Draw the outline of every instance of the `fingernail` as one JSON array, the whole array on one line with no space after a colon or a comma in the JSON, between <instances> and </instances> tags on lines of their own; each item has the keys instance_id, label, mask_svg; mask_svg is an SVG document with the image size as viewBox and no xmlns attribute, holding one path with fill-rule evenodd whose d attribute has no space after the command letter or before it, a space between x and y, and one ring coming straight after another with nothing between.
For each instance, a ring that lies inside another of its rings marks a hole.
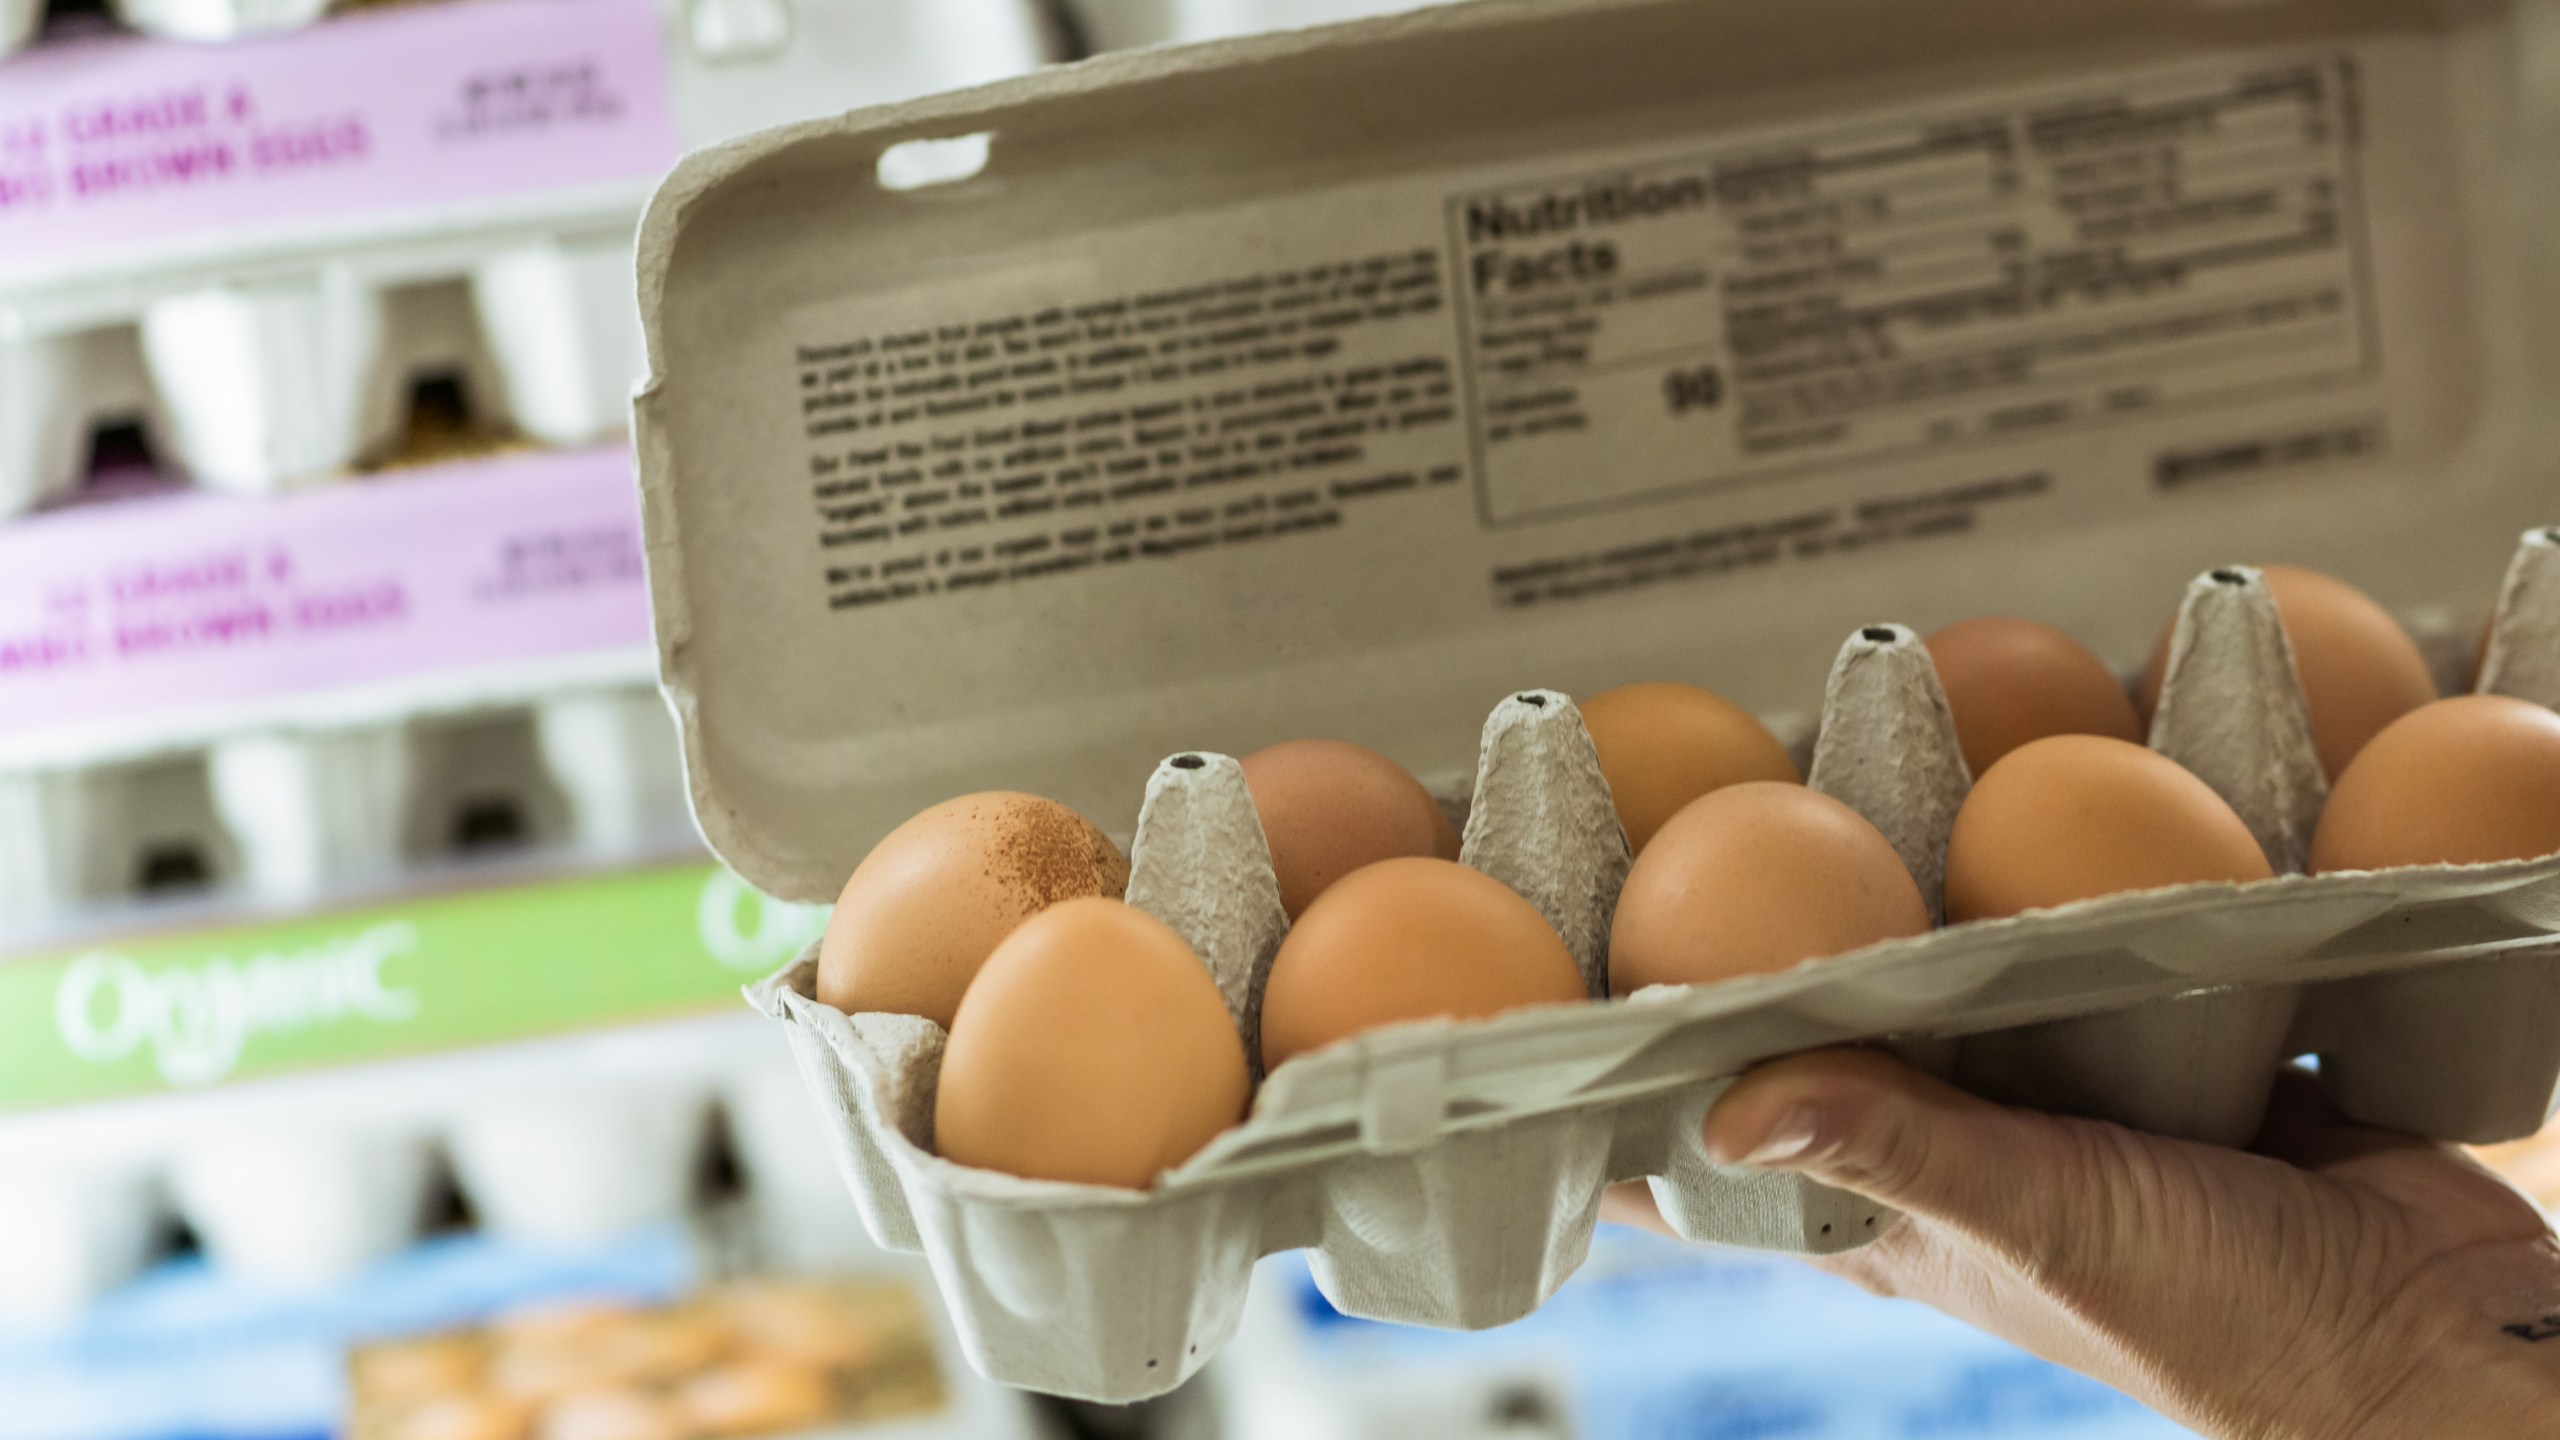
<instances>
[{"instance_id":1,"label":"fingernail","mask_svg":"<svg viewBox=\"0 0 2560 1440\"><path fill-rule=\"evenodd\" d=\"M1817 1118L1811 1110L1800 1107L1786 1111L1759 1141L1736 1158L1729 1159L1725 1163L1754 1168L1781 1168L1804 1157L1814 1146L1818 1132Z\"/></svg>"}]
</instances>

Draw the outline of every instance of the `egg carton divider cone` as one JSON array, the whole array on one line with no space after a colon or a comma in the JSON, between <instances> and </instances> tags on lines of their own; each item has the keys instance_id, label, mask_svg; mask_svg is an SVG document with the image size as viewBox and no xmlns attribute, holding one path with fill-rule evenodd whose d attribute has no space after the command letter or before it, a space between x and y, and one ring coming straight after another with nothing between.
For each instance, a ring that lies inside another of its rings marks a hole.
<instances>
[{"instance_id":1,"label":"egg carton divider cone","mask_svg":"<svg viewBox=\"0 0 2560 1440\"><path fill-rule=\"evenodd\" d=\"M928 1254L974 1364L1005 1383L1121 1401L1171 1390L1233 1334L1252 1263L1264 1253L1305 1246L1323 1292L1349 1314L1451 1328L1498 1326L1535 1310L1582 1262L1605 1185L1642 1178L1685 1237L1793 1253L1835 1253L1873 1240L1895 1217L1870 1203L1802 1181L1717 1166L1698 1141L1705 1108L1757 1061L1833 1043L1883 1043L1989 1094L2202 1139L2245 1140L2285 1056L2316 1051L2332 1094L2352 1117L2449 1139L2507 1139L2539 1128L2560 1070L2560 859L2310 877L2299 871L2325 790L2273 600L2255 571L2225 568L2189 588L2152 741L2231 801L2277 866L2277 879L2124 895L1938 931L1771 975L1462 1023L1424 1022L1374 1031L1288 1062L1263 1079L1250 1116L1145 1193L1031 1180L958 1166L935 1157L930 1121L943 1032L914 1016L843 1014L814 1001L815 948L747 992L751 1003L784 1023L865 1221L881 1244ZM1567 940L1596 998L1604 1000L1607 926L1631 858L1578 710L1563 694L1530 690L1503 700L1486 723L1461 858L1528 897ZM1252 1054L1262 982L1286 929L1266 848L1236 761L1193 751L1157 767L1137 826L1129 898L1185 935L1217 980ZM1811 782L1873 820L1940 900L1946 835L1970 782L1926 648L1908 628L1874 625L1851 637L1832 672ZM2549 624L2560 585L2560 543L2538 531L2519 555L2497 631L2503 645Z\"/></svg>"}]
</instances>

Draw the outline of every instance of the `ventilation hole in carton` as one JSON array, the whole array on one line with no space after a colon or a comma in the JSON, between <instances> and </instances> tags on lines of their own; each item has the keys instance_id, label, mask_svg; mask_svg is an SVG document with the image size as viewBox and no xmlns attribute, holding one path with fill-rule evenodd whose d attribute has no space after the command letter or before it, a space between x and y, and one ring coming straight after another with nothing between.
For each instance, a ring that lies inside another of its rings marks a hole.
<instances>
[{"instance_id":1,"label":"ventilation hole in carton","mask_svg":"<svg viewBox=\"0 0 2560 1440\"><path fill-rule=\"evenodd\" d=\"M1510 1385L1495 1391L1489 1398L1487 1417L1491 1428L1498 1430L1525 1429L1552 1430L1556 1428L1557 1415L1547 1395L1534 1387L1523 1385Z\"/></svg>"},{"instance_id":2,"label":"ventilation hole in carton","mask_svg":"<svg viewBox=\"0 0 2560 1440\"><path fill-rule=\"evenodd\" d=\"M1826 1223L1820 1227L1820 1233L1827 1236L1831 1234L1834 1228L1832 1224Z\"/></svg>"},{"instance_id":3,"label":"ventilation hole in carton","mask_svg":"<svg viewBox=\"0 0 2560 1440\"><path fill-rule=\"evenodd\" d=\"M1864 1218L1864 1223L1865 1227L1870 1229L1874 1228L1877 1222L1875 1216L1871 1215Z\"/></svg>"},{"instance_id":4,"label":"ventilation hole in carton","mask_svg":"<svg viewBox=\"0 0 2560 1440\"><path fill-rule=\"evenodd\" d=\"M1151 1369L1158 1368L1158 1360L1151 1358L1145 1362L1146 1368Z\"/></svg>"},{"instance_id":5,"label":"ventilation hole in carton","mask_svg":"<svg viewBox=\"0 0 2560 1440\"><path fill-rule=\"evenodd\" d=\"M503 848L521 844L530 838L530 829L522 809L512 797L480 797L465 801L456 811L451 833L451 848L467 852Z\"/></svg>"},{"instance_id":6,"label":"ventilation hole in carton","mask_svg":"<svg viewBox=\"0 0 2560 1440\"><path fill-rule=\"evenodd\" d=\"M450 1174L439 1175L425 1207L425 1233L432 1235L470 1232L479 1228L479 1220L469 1198Z\"/></svg>"},{"instance_id":7,"label":"ventilation hole in carton","mask_svg":"<svg viewBox=\"0 0 2560 1440\"><path fill-rule=\"evenodd\" d=\"M473 409L464 377L458 371L439 371L419 375L412 382L408 401L411 426L432 425L459 429L469 424Z\"/></svg>"},{"instance_id":8,"label":"ventilation hole in carton","mask_svg":"<svg viewBox=\"0 0 2560 1440\"><path fill-rule=\"evenodd\" d=\"M1547 703L1547 699L1543 694L1525 693L1517 697L1520 703L1534 709L1544 709Z\"/></svg>"},{"instance_id":9,"label":"ventilation hole in carton","mask_svg":"<svg viewBox=\"0 0 2560 1440\"><path fill-rule=\"evenodd\" d=\"M1174 757L1169 761L1173 768L1189 771L1195 771L1205 768L1206 762L1202 756L1195 754L1186 754Z\"/></svg>"},{"instance_id":10,"label":"ventilation hole in carton","mask_svg":"<svg viewBox=\"0 0 2560 1440\"><path fill-rule=\"evenodd\" d=\"M1897 634L1891 627L1867 627L1860 634L1867 643L1881 645L1894 643L1898 638Z\"/></svg>"},{"instance_id":11,"label":"ventilation hole in carton","mask_svg":"<svg viewBox=\"0 0 2560 1440\"><path fill-rule=\"evenodd\" d=\"M2544 542L2555 545L2560 545L2560 528L2554 528L2543 531L2541 537Z\"/></svg>"},{"instance_id":12,"label":"ventilation hole in carton","mask_svg":"<svg viewBox=\"0 0 2560 1440\"><path fill-rule=\"evenodd\" d=\"M91 432L83 476L89 479L107 478L139 471L145 472L157 470L157 458L142 420L136 416L98 423Z\"/></svg>"},{"instance_id":13,"label":"ventilation hole in carton","mask_svg":"<svg viewBox=\"0 0 2560 1440\"><path fill-rule=\"evenodd\" d=\"M991 155L991 131L954 137L905 141L884 149L876 164L876 180L883 189L902 192L960 183L983 173Z\"/></svg>"},{"instance_id":14,"label":"ventilation hole in carton","mask_svg":"<svg viewBox=\"0 0 2560 1440\"><path fill-rule=\"evenodd\" d=\"M43 33L47 35L79 35L116 28L106 0L53 0L45 9Z\"/></svg>"},{"instance_id":15,"label":"ventilation hole in carton","mask_svg":"<svg viewBox=\"0 0 2560 1440\"><path fill-rule=\"evenodd\" d=\"M2231 587L2238 587L2247 584L2247 577L2238 571L2229 569L2219 569L2211 572L2210 578L2219 584Z\"/></svg>"},{"instance_id":16,"label":"ventilation hole in carton","mask_svg":"<svg viewBox=\"0 0 2560 1440\"><path fill-rule=\"evenodd\" d=\"M712 1114L697 1172L696 1197L705 1207L736 1198L745 1193L747 1186L726 1113L716 1108Z\"/></svg>"},{"instance_id":17,"label":"ventilation hole in carton","mask_svg":"<svg viewBox=\"0 0 2560 1440\"><path fill-rule=\"evenodd\" d=\"M212 881L211 867L201 846L184 840L157 842L144 847L136 865L134 888L143 894L157 894L203 887Z\"/></svg>"}]
</instances>

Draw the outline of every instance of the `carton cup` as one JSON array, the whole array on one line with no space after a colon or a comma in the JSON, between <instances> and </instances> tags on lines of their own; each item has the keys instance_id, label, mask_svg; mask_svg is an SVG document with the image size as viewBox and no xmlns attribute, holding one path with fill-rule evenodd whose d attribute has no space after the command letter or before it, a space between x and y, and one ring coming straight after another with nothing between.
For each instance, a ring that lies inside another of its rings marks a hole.
<instances>
[{"instance_id":1,"label":"carton cup","mask_svg":"<svg viewBox=\"0 0 2560 1440\"><path fill-rule=\"evenodd\" d=\"M85 823L88 818L78 774L59 770L0 771L0 933L29 930L74 907L82 894L81 857L86 849Z\"/></svg>"},{"instance_id":2,"label":"carton cup","mask_svg":"<svg viewBox=\"0 0 2560 1440\"><path fill-rule=\"evenodd\" d=\"M329 0L114 0L116 17L137 30L186 41L218 42L302 28L318 21L329 10Z\"/></svg>"},{"instance_id":3,"label":"carton cup","mask_svg":"<svg viewBox=\"0 0 2560 1440\"><path fill-rule=\"evenodd\" d=\"M209 749L209 769L214 802L239 850L246 884L258 896L282 902L306 902L352 880L388 875L399 865L412 780L408 733L397 724L326 732L259 732L224 739Z\"/></svg>"},{"instance_id":4,"label":"carton cup","mask_svg":"<svg viewBox=\"0 0 2560 1440\"><path fill-rule=\"evenodd\" d=\"M335 1285L413 1243L420 1231L436 1174L433 1145L420 1136L373 1128L312 1126L288 1134L272 1126L246 1124L200 1137L173 1156L168 1173L173 1197L216 1263L252 1281L288 1288L317 1289Z\"/></svg>"},{"instance_id":5,"label":"carton cup","mask_svg":"<svg viewBox=\"0 0 2560 1440\"><path fill-rule=\"evenodd\" d=\"M447 1141L458 1180L488 1229L509 1237L571 1248L601 1244L640 1228L687 1214L700 1179L710 1115L709 1094L701 1087L636 1081L607 1088L565 1084L545 1094L490 1103L455 1119Z\"/></svg>"},{"instance_id":6,"label":"carton cup","mask_svg":"<svg viewBox=\"0 0 2560 1440\"><path fill-rule=\"evenodd\" d=\"M41 1161L18 1157L0 1164L0 1322L32 1327L52 1327L77 1318L93 1301L140 1272L159 1238L161 1214L156 1188L147 1173L46 1156Z\"/></svg>"},{"instance_id":7,"label":"carton cup","mask_svg":"<svg viewBox=\"0 0 2560 1440\"><path fill-rule=\"evenodd\" d=\"M664 699L651 688L585 691L545 701L536 711L537 737L549 777L567 797L572 831L579 844L607 852L626 852L689 829L684 783L671 720Z\"/></svg>"},{"instance_id":8,"label":"carton cup","mask_svg":"<svg viewBox=\"0 0 2560 1440\"><path fill-rule=\"evenodd\" d=\"M630 296L631 251L627 233L554 240L492 256L473 271L472 292L480 323L499 362L510 410L518 426L537 440L556 445L587 444L619 434L627 424L629 395L644 368Z\"/></svg>"},{"instance_id":9,"label":"carton cup","mask_svg":"<svg viewBox=\"0 0 2560 1440\"><path fill-rule=\"evenodd\" d=\"M397 387L383 362L382 295L339 271L326 271L179 294L153 303L140 319L144 352L174 422L176 445L188 471L209 488L251 492L277 490L324 479L391 440L401 417Z\"/></svg>"},{"instance_id":10,"label":"carton cup","mask_svg":"<svg viewBox=\"0 0 2560 1440\"><path fill-rule=\"evenodd\" d=\"M46 0L0 0L0 58L24 47L33 37L43 20Z\"/></svg>"}]
</instances>

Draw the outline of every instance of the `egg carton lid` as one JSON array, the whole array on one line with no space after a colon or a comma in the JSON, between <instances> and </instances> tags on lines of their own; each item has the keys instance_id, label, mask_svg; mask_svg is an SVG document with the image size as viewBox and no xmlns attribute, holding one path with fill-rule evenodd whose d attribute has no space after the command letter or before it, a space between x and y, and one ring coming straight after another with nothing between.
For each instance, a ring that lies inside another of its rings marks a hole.
<instances>
[{"instance_id":1,"label":"egg carton lid","mask_svg":"<svg viewBox=\"0 0 2560 1440\"><path fill-rule=\"evenodd\" d=\"M955 792L1004 786L1051 795L1125 835L1155 760L1322 734L1373 744L1424 775L1464 772L1487 704L1524 684L1586 695L1632 679L1690 679L1766 712L1812 706L1840 635L1887 615L1925 628L1979 612L2033 614L2131 664L2202 565L2278 559L2341 572L2391 606L2480 614L2520 528L2548 521L2534 287L2553 136L2513 56L2536 39L2519 7L2396 0L1990 0L1917 8L1881 0L1488 0L1345 26L1129 55L753 135L688 157L657 192L639 235L640 298L651 363L634 422L662 673L680 715L697 818L723 859L771 894L820 901L897 820Z\"/></svg>"}]
</instances>

